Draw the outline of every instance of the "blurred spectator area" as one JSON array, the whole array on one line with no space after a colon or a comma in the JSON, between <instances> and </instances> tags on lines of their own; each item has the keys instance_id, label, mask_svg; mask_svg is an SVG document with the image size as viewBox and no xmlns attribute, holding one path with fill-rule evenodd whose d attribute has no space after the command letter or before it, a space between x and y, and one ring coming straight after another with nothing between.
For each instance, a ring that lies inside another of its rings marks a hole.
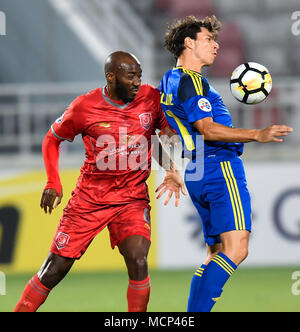
<instances>
[{"instance_id":1,"label":"blurred spectator area","mask_svg":"<svg viewBox=\"0 0 300 332\"><path fill-rule=\"evenodd\" d=\"M236 66L245 61L251 61L258 62L264 65L269 69L273 76L281 75L288 76L295 76L300 74L300 63L296 54L299 54L300 46L300 39L292 35L291 30L292 23L291 18L292 11L299 10L299 0L289 0L285 1L279 0L242 0L238 1L234 0L153 0L154 6L154 11L165 14L165 19L171 21L174 19L183 17L187 15L193 15L200 18L214 14L220 19L223 25L223 30L219 37L220 51L213 67L209 72L210 77L228 77ZM158 25L159 29L163 27ZM158 33L162 34L162 30Z\"/></svg>"},{"instance_id":2,"label":"blurred spectator area","mask_svg":"<svg viewBox=\"0 0 300 332\"><path fill-rule=\"evenodd\" d=\"M41 145L44 137L53 122L61 116L70 102L79 95L98 87L98 83L88 82L84 83L55 83L16 85L2 85L0 91L0 167L29 167L35 165L43 166L41 155ZM265 102L257 105L245 105L236 101L231 95L228 88L227 80L223 78L214 79L214 87L219 91L232 115L234 126L245 128L261 128L273 124L282 123L291 124L296 132L286 138L284 145L273 144L265 145L257 143L252 143L247 146L247 157L253 159L257 158L262 160L275 159L300 158L299 151L300 114L298 108L298 96L300 88L300 82L295 80L284 80L276 82L270 95ZM63 152L61 160L62 165L73 166L80 165L84 159L83 144L79 134L72 143L64 142L62 146Z\"/></svg>"},{"instance_id":3,"label":"blurred spectator area","mask_svg":"<svg viewBox=\"0 0 300 332\"><path fill-rule=\"evenodd\" d=\"M300 118L298 106L300 63L299 59L300 45L300 37L291 33L291 13L298 9L299 0L141 0L44 0L1 0L0 11L5 12L7 20L7 36L1 36L0 63L0 167L14 165L22 166L31 165L37 160L41 165L41 146L43 138L50 126L64 111L70 102L77 96L105 84L103 65L105 58L110 52L119 49L131 52L138 56L143 66L143 82L158 85L164 73L175 64L174 58L163 48L166 25L174 19L190 15L194 15L200 18L214 14L219 18L223 25L218 41L220 45L219 54L213 66L204 72L214 86L219 91L232 114L234 126L245 128L261 127L278 122L294 126L294 133L288 137L282 151L277 147L253 144L247 145L247 155L254 158L269 159L300 158L297 154L300 128ZM265 65L271 72L274 84L272 92L265 102L255 106L244 105L236 101L231 95L228 82L233 69L244 61L254 61ZM77 137L72 144L68 143L63 144L63 149L69 158L62 158L62 162L71 163L83 157L81 138Z\"/></svg>"}]
</instances>

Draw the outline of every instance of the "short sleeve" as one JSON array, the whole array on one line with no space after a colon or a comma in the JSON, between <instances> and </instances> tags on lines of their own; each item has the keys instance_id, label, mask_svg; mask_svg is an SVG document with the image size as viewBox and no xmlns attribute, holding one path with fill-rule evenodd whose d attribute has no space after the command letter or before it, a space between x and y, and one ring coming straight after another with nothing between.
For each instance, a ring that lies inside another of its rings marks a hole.
<instances>
[{"instance_id":1,"label":"short sleeve","mask_svg":"<svg viewBox=\"0 0 300 332\"><path fill-rule=\"evenodd\" d=\"M212 106L208 97L207 97L209 86L202 79L199 75L194 74L184 74L181 79L180 82L177 95L183 109L186 115L188 122L193 123L198 120L208 117L212 117Z\"/></svg>"},{"instance_id":2,"label":"short sleeve","mask_svg":"<svg viewBox=\"0 0 300 332\"><path fill-rule=\"evenodd\" d=\"M52 124L51 129L52 133L57 139L62 140L66 140L71 142L74 140L75 136L83 132L84 124L82 113L82 108L81 97L79 97L74 100L62 115Z\"/></svg>"}]
</instances>

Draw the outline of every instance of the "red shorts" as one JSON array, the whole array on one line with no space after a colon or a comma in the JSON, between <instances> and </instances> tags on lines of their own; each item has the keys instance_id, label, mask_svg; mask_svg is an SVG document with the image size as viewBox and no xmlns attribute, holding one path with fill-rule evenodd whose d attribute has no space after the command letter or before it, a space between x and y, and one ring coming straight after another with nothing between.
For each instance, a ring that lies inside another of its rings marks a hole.
<instances>
[{"instance_id":1,"label":"red shorts","mask_svg":"<svg viewBox=\"0 0 300 332\"><path fill-rule=\"evenodd\" d=\"M147 201L139 200L124 204L116 205L94 205L82 199L75 193L68 203L61 219L51 245L50 251L61 256L78 259L82 256L95 236L107 226L109 230L111 244L112 248L119 246L123 240L129 236L136 235L141 235L145 237L150 241L151 237L150 206Z\"/></svg>"}]
</instances>

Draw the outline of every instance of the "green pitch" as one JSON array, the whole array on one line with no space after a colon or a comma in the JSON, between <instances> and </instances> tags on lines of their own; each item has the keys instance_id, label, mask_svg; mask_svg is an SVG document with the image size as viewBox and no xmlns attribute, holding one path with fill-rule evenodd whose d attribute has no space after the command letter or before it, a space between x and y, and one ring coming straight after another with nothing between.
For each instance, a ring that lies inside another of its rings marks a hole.
<instances>
[{"instance_id":1,"label":"green pitch","mask_svg":"<svg viewBox=\"0 0 300 332\"><path fill-rule=\"evenodd\" d=\"M292 280L293 272L300 270L300 267L284 267L279 268L241 268L234 274L225 287L221 298L214 307L213 311L236 311L269 312L300 311L300 295L293 295L291 289L296 280ZM116 272L71 273L55 288L39 311L64 311L91 311L114 312L127 311L126 296L128 281L126 271ZM150 312L185 312L190 282L193 270L157 271L150 271L152 288L150 302L148 308ZM12 311L22 292L25 285L32 275L6 275L6 295L0 296L0 312L7 311Z\"/></svg>"}]
</instances>

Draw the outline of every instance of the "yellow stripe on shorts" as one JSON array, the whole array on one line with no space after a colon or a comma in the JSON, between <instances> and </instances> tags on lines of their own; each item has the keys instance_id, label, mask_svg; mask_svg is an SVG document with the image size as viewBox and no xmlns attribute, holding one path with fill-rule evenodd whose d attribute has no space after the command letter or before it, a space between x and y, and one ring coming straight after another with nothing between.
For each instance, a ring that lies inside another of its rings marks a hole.
<instances>
[{"instance_id":1,"label":"yellow stripe on shorts","mask_svg":"<svg viewBox=\"0 0 300 332\"><path fill-rule=\"evenodd\" d=\"M245 221L243 207L241 201L240 195L236 180L234 176L233 171L231 165L231 164L229 161L227 162L229 171L234 183L234 186L236 190L238 201L239 206L240 208L242 223L242 228L240 229L244 230L246 229L245 225Z\"/></svg>"},{"instance_id":2,"label":"yellow stripe on shorts","mask_svg":"<svg viewBox=\"0 0 300 332\"><path fill-rule=\"evenodd\" d=\"M237 184L229 161L224 161L226 162L221 162L221 166L223 174L224 177L226 182L230 197L232 207L234 216L236 230L245 230L245 222L243 209Z\"/></svg>"}]
</instances>

